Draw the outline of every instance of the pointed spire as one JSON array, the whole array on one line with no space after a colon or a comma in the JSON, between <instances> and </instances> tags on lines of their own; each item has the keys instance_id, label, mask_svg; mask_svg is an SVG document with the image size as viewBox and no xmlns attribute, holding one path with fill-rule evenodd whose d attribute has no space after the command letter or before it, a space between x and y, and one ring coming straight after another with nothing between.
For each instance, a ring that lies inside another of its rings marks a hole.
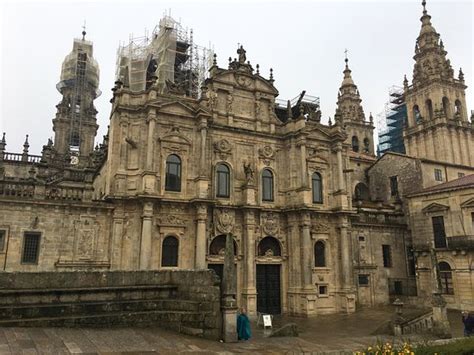
<instances>
[{"instance_id":1,"label":"pointed spire","mask_svg":"<svg viewBox=\"0 0 474 355\"><path fill-rule=\"evenodd\" d=\"M462 82L464 82L464 74L462 70L462 68L459 69L458 79Z\"/></svg>"},{"instance_id":2,"label":"pointed spire","mask_svg":"<svg viewBox=\"0 0 474 355\"><path fill-rule=\"evenodd\" d=\"M427 14L426 5L426 0L424 0L422 1L423 11L423 15L426 15Z\"/></svg>"},{"instance_id":3,"label":"pointed spire","mask_svg":"<svg viewBox=\"0 0 474 355\"><path fill-rule=\"evenodd\" d=\"M0 161L3 160L3 153L5 149L6 143L5 136L5 132L3 132L3 135L1 140L0 141Z\"/></svg>"},{"instance_id":4,"label":"pointed spire","mask_svg":"<svg viewBox=\"0 0 474 355\"><path fill-rule=\"evenodd\" d=\"M23 147L24 149L23 148L23 153L26 153L27 155L29 147L29 143L28 140L29 136L27 133Z\"/></svg>"},{"instance_id":5,"label":"pointed spire","mask_svg":"<svg viewBox=\"0 0 474 355\"><path fill-rule=\"evenodd\" d=\"M86 22L84 19L84 23L82 27L83 28L82 35L82 40L85 41L86 29Z\"/></svg>"},{"instance_id":6,"label":"pointed spire","mask_svg":"<svg viewBox=\"0 0 474 355\"><path fill-rule=\"evenodd\" d=\"M342 83L341 87L348 85L354 85L353 78L352 80L351 74L351 70L349 69L348 62L349 61L348 58L347 54L348 50L346 49L344 53L345 53L345 60L344 58L345 64L345 68L343 72L344 74L344 79Z\"/></svg>"},{"instance_id":7,"label":"pointed spire","mask_svg":"<svg viewBox=\"0 0 474 355\"><path fill-rule=\"evenodd\" d=\"M370 123L373 124L373 119L372 112L370 112L369 119Z\"/></svg>"}]
</instances>

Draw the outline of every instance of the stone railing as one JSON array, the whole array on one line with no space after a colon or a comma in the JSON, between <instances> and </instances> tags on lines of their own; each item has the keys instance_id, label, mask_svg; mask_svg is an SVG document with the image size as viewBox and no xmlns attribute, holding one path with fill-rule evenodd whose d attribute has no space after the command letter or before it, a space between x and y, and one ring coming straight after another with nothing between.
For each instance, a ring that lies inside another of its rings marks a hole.
<instances>
[{"instance_id":1,"label":"stone railing","mask_svg":"<svg viewBox=\"0 0 474 355\"><path fill-rule=\"evenodd\" d=\"M425 312L422 314L409 319L396 321L394 323L394 335L401 335L421 333L428 333L432 331L433 327L433 313L431 310Z\"/></svg>"},{"instance_id":2,"label":"stone railing","mask_svg":"<svg viewBox=\"0 0 474 355\"><path fill-rule=\"evenodd\" d=\"M46 186L43 184L36 184L30 181L0 181L0 197L17 198L22 198L40 200L42 199L60 201L83 201L91 199L91 194L86 194L87 189L83 187Z\"/></svg>"},{"instance_id":3,"label":"stone railing","mask_svg":"<svg viewBox=\"0 0 474 355\"><path fill-rule=\"evenodd\" d=\"M473 250L474 248L474 235L466 235L464 236L457 236L447 237L446 239L448 244L448 248L451 249L456 249Z\"/></svg>"},{"instance_id":4,"label":"stone railing","mask_svg":"<svg viewBox=\"0 0 474 355\"><path fill-rule=\"evenodd\" d=\"M39 163L41 159L41 156L37 155L33 155L17 153L4 152L3 155L3 161L12 162L20 162L35 163Z\"/></svg>"},{"instance_id":5,"label":"stone railing","mask_svg":"<svg viewBox=\"0 0 474 355\"><path fill-rule=\"evenodd\" d=\"M82 201L84 194L84 188L68 187L61 187L55 186L53 187L46 187L45 194L45 199L50 200L59 200L78 201Z\"/></svg>"},{"instance_id":6,"label":"stone railing","mask_svg":"<svg viewBox=\"0 0 474 355\"><path fill-rule=\"evenodd\" d=\"M402 215L394 215L383 213L360 213L350 218L354 223L375 224L405 224L405 221Z\"/></svg>"},{"instance_id":7,"label":"stone railing","mask_svg":"<svg viewBox=\"0 0 474 355\"><path fill-rule=\"evenodd\" d=\"M0 184L0 196L13 197L22 197L33 198L35 193L35 185L28 182L10 182L2 181Z\"/></svg>"}]
</instances>

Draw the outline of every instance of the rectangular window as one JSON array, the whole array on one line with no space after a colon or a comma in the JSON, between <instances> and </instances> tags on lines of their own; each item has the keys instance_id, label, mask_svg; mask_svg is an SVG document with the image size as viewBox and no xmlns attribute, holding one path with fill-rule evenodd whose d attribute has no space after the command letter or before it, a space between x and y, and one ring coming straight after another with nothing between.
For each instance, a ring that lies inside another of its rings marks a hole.
<instances>
[{"instance_id":1,"label":"rectangular window","mask_svg":"<svg viewBox=\"0 0 474 355\"><path fill-rule=\"evenodd\" d=\"M394 176L390 177L390 184L391 196L397 196L398 194L398 183L397 176Z\"/></svg>"},{"instance_id":2,"label":"rectangular window","mask_svg":"<svg viewBox=\"0 0 474 355\"><path fill-rule=\"evenodd\" d=\"M318 288L319 295L327 295L327 286L325 285L319 285Z\"/></svg>"},{"instance_id":3,"label":"rectangular window","mask_svg":"<svg viewBox=\"0 0 474 355\"><path fill-rule=\"evenodd\" d=\"M442 170L440 169L434 169L435 180L438 181L443 181Z\"/></svg>"},{"instance_id":4,"label":"rectangular window","mask_svg":"<svg viewBox=\"0 0 474 355\"><path fill-rule=\"evenodd\" d=\"M368 286L369 284L369 275L365 274L362 274L358 275L358 282L359 286Z\"/></svg>"},{"instance_id":5,"label":"rectangular window","mask_svg":"<svg viewBox=\"0 0 474 355\"><path fill-rule=\"evenodd\" d=\"M383 259L383 263L384 267L392 267L392 261L391 246L389 245L382 245Z\"/></svg>"},{"instance_id":6,"label":"rectangular window","mask_svg":"<svg viewBox=\"0 0 474 355\"><path fill-rule=\"evenodd\" d=\"M465 174L461 172L458 172L458 178L461 178L465 176Z\"/></svg>"},{"instance_id":7,"label":"rectangular window","mask_svg":"<svg viewBox=\"0 0 474 355\"><path fill-rule=\"evenodd\" d=\"M38 264L39 249L41 233L33 232L24 232L23 244L22 263L29 264Z\"/></svg>"},{"instance_id":8,"label":"rectangular window","mask_svg":"<svg viewBox=\"0 0 474 355\"><path fill-rule=\"evenodd\" d=\"M6 238L6 230L0 230L0 252L3 252L5 248Z\"/></svg>"},{"instance_id":9,"label":"rectangular window","mask_svg":"<svg viewBox=\"0 0 474 355\"><path fill-rule=\"evenodd\" d=\"M434 237L434 242L435 248L446 248L447 244L446 243L446 236L445 231L444 220L443 216L435 216L437 217L432 217L432 222Z\"/></svg>"}]
</instances>

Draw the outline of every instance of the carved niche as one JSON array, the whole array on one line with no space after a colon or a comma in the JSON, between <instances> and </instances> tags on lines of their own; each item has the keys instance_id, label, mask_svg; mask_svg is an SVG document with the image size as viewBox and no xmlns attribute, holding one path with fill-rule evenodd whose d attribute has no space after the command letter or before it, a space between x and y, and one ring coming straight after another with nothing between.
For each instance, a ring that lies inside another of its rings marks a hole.
<instances>
[{"instance_id":1,"label":"carved niche","mask_svg":"<svg viewBox=\"0 0 474 355\"><path fill-rule=\"evenodd\" d=\"M233 231L235 223L235 214L233 210L227 209L214 209L214 225L216 234L225 234L230 233Z\"/></svg>"},{"instance_id":2,"label":"carved niche","mask_svg":"<svg viewBox=\"0 0 474 355\"><path fill-rule=\"evenodd\" d=\"M214 150L222 160L226 160L231 154L232 150L232 146L229 141L225 139L222 139L215 142L214 143Z\"/></svg>"},{"instance_id":3,"label":"carved niche","mask_svg":"<svg viewBox=\"0 0 474 355\"><path fill-rule=\"evenodd\" d=\"M94 258L97 252L97 247L98 237L100 230L100 226L98 222L94 221L94 218L90 217L82 217L78 220L75 220L73 224L74 242L74 260L90 260Z\"/></svg>"}]
</instances>

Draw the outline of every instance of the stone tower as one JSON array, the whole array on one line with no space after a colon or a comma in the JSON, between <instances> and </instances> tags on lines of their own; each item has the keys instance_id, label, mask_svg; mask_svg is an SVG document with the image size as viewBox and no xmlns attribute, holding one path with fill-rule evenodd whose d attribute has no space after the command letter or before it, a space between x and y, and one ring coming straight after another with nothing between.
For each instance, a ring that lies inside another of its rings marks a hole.
<instances>
[{"instance_id":1,"label":"stone tower","mask_svg":"<svg viewBox=\"0 0 474 355\"><path fill-rule=\"evenodd\" d=\"M415 62L411 86L405 76L404 89L408 120L404 132L404 141L408 155L421 158L426 158L450 163L474 166L474 126L469 122L466 105L464 76L460 68L458 78L454 78L454 72L440 36L432 25L431 18L426 9L426 1L422 0L423 14L421 18L422 26L416 42L414 58Z\"/></svg>"},{"instance_id":2,"label":"stone tower","mask_svg":"<svg viewBox=\"0 0 474 355\"><path fill-rule=\"evenodd\" d=\"M335 118L336 124L341 124L345 129L348 135L348 139L347 143L351 144L353 151L372 155L374 154L373 133L374 128L372 118L370 115L370 122L366 121L364 111L361 104L362 100L359 91L352 78L348 63L348 59L346 56L345 63L344 78L338 93L338 98Z\"/></svg>"},{"instance_id":3,"label":"stone tower","mask_svg":"<svg viewBox=\"0 0 474 355\"><path fill-rule=\"evenodd\" d=\"M56 116L53 120L53 129L55 133L54 146L57 153L66 155L71 154L76 156L80 159L86 157L93 151L95 138L98 127L96 120L97 111L94 106L93 101L100 95L99 84L99 68L97 63L93 57L93 43L85 40L86 31L82 31L82 39L74 39L72 51L66 57L63 62L62 67L60 81L57 85L58 90L62 96L62 100L57 106L57 111ZM73 159L72 162L77 161L77 159Z\"/></svg>"}]
</instances>

